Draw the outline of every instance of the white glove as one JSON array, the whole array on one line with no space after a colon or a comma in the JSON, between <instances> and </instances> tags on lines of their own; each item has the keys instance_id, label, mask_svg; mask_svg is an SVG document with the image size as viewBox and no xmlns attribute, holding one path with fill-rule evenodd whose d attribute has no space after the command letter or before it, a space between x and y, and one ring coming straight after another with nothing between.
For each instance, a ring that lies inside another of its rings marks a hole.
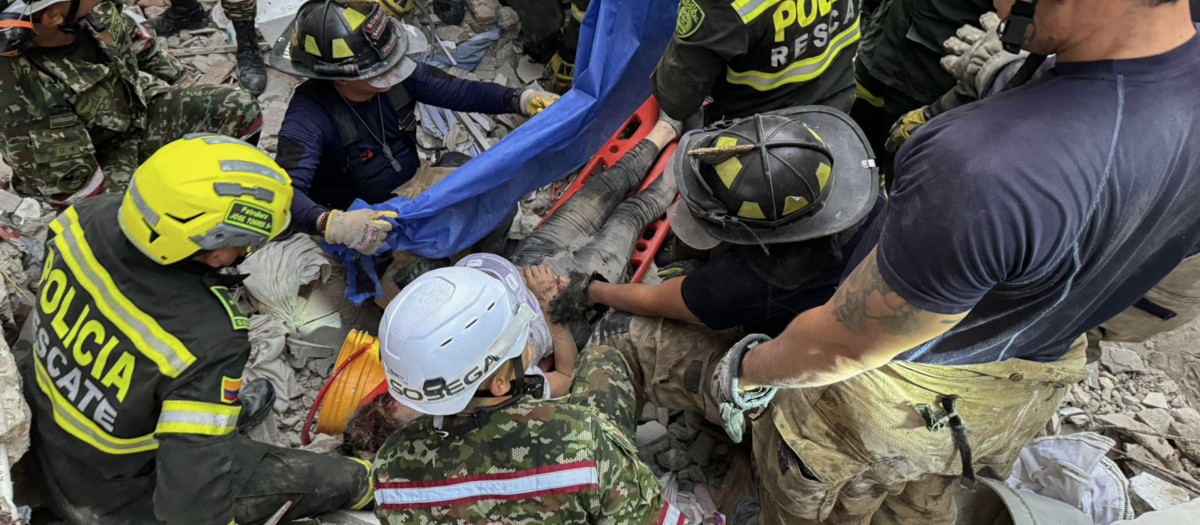
<instances>
[{"instance_id":1,"label":"white glove","mask_svg":"<svg viewBox=\"0 0 1200 525\"><path fill-rule=\"evenodd\" d=\"M393 229L392 224L381 218L386 217L394 218L398 215L394 212L379 212L369 209L361 209L349 212L334 210L330 211L325 219L323 237L328 243L345 245L365 255L374 255L379 249L387 238L387 234Z\"/></svg>"},{"instance_id":2,"label":"white glove","mask_svg":"<svg viewBox=\"0 0 1200 525\"><path fill-rule=\"evenodd\" d=\"M959 28L955 35L946 40L943 44L948 53L940 59L941 66L947 71L962 85L971 96L978 98L981 93L985 93L997 73L1010 63L1028 55L1026 51L1016 54L1005 52L997 30L1001 21L994 11L980 15L980 27L965 25Z\"/></svg>"},{"instance_id":3,"label":"white glove","mask_svg":"<svg viewBox=\"0 0 1200 525\"><path fill-rule=\"evenodd\" d=\"M559 99L559 95L549 92L531 89L527 89L521 93L519 104L521 109L525 116L532 117L536 115Z\"/></svg>"}]
</instances>

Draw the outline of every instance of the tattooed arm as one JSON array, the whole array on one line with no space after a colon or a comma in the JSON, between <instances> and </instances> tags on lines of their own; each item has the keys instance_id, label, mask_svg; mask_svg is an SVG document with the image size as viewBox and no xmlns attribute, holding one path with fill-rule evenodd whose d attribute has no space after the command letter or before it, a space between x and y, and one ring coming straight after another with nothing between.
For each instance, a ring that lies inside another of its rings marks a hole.
<instances>
[{"instance_id":1,"label":"tattooed arm","mask_svg":"<svg viewBox=\"0 0 1200 525\"><path fill-rule=\"evenodd\" d=\"M754 348L745 356L740 383L744 389L755 386L808 387L834 383L886 364L899 354L941 335L964 318L968 312L950 315L932 313L913 306L891 289L881 276L876 261L876 250L872 251L849 276L827 304L800 314L777 339Z\"/></svg>"}]
</instances>

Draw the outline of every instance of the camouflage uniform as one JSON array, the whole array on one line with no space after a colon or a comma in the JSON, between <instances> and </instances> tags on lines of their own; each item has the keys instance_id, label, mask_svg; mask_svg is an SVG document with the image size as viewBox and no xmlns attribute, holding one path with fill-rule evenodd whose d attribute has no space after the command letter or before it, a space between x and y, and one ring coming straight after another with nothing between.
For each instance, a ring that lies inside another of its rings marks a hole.
<instances>
[{"instance_id":1,"label":"camouflage uniform","mask_svg":"<svg viewBox=\"0 0 1200 525\"><path fill-rule=\"evenodd\" d=\"M137 166L162 145L191 132L205 131L243 137L256 133L261 124L261 112L254 97L246 92L223 87L193 85L184 87L167 86L187 78L185 66L165 51L165 44L120 11L117 4L105 2L95 7L95 14L108 25L106 32L93 34L108 63L94 64L73 56L44 53L35 48L16 58L0 58L0 120L3 124L0 155L13 170L13 186L20 194L41 197L67 196L82 189L99 165L111 190L123 189Z\"/></svg>"},{"instance_id":2,"label":"camouflage uniform","mask_svg":"<svg viewBox=\"0 0 1200 525\"><path fill-rule=\"evenodd\" d=\"M227 18L233 23L246 22L254 23L256 16L256 0L221 0L220 3Z\"/></svg>"},{"instance_id":3,"label":"camouflage uniform","mask_svg":"<svg viewBox=\"0 0 1200 525\"><path fill-rule=\"evenodd\" d=\"M648 468L637 459L635 448L629 437L635 426L634 395L629 366L617 351L599 346L583 351L569 396L553 400L524 399L481 419L479 428L463 426L474 418L465 416L447 417L440 431L431 416L417 419L392 435L380 450L375 461L376 514L384 524L491 523L520 524L610 523L615 524L684 523L678 511L663 501L658 482Z\"/></svg>"},{"instance_id":4,"label":"camouflage uniform","mask_svg":"<svg viewBox=\"0 0 1200 525\"><path fill-rule=\"evenodd\" d=\"M959 394L956 410L968 428L974 467L1005 480L1020 448L1043 428L1057 409L1068 386L1084 379L1085 338L1080 337L1063 358L1050 364L1014 359L978 365L943 366L897 361L839 383L817 388L781 390L769 407L751 416L752 446L764 524L868 523L879 524L955 524L956 510L953 487L964 472L948 428L931 433L914 407L919 404L936 405L938 395ZM626 354L645 399L660 407L696 410L718 425L721 418L708 392L711 370L741 335L737 330L714 331L697 324L614 313L602 320L589 344L607 344Z\"/></svg>"}]
</instances>

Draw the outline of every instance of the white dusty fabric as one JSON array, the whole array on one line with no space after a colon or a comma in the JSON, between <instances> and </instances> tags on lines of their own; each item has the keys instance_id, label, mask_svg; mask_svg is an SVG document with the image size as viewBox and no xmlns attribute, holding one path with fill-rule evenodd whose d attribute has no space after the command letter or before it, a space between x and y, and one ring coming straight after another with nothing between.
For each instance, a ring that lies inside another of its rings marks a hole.
<instances>
[{"instance_id":1,"label":"white dusty fabric","mask_svg":"<svg viewBox=\"0 0 1200 525\"><path fill-rule=\"evenodd\" d=\"M309 235L297 234L285 240L271 243L250 255L239 267L240 271L249 275L244 284L250 293L261 305L261 311L278 321L288 333L294 333L306 320L298 318L299 288L318 279L322 282L328 279L331 271L330 261L322 253L316 242Z\"/></svg>"},{"instance_id":2,"label":"white dusty fabric","mask_svg":"<svg viewBox=\"0 0 1200 525\"><path fill-rule=\"evenodd\" d=\"M16 463L28 449L30 444L30 435L31 415L30 410L22 394L21 380L14 357L5 341L0 337L0 404L0 444L4 444L8 462L11 465ZM6 472L1 474L7 476Z\"/></svg>"},{"instance_id":3,"label":"white dusty fabric","mask_svg":"<svg viewBox=\"0 0 1200 525\"><path fill-rule=\"evenodd\" d=\"M273 407L276 412L283 413L288 407L289 401L301 392L293 369L285 360L284 352L287 332L278 321L267 315L255 315L250 318L251 325L249 336L251 347L251 354L245 369L244 380L248 381L259 378L265 378L275 387L276 399Z\"/></svg>"},{"instance_id":4,"label":"white dusty fabric","mask_svg":"<svg viewBox=\"0 0 1200 525\"><path fill-rule=\"evenodd\" d=\"M1090 431L1064 436L1052 436L1035 439L1020 452L1007 483L1014 488L1023 489L1071 504L1085 513L1097 524L1106 525L1122 519L1131 519L1133 515L1128 494L1128 481L1112 461L1104 457L1115 443L1110 439Z\"/></svg>"}]
</instances>

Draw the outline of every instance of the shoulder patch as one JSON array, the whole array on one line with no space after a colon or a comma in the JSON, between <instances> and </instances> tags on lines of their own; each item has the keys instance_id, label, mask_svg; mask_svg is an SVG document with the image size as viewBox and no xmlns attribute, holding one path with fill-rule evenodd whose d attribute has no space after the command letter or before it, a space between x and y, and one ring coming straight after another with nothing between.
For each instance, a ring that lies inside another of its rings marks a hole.
<instances>
[{"instance_id":1,"label":"shoulder patch","mask_svg":"<svg viewBox=\"0 0 1200 525\"><path fill-rule=\"evenodd\" d=\"M222 402L231 404L237 401L243 381L242 378L232 378L222 375L221 394L220 398Z\"/></svg>"},{"instance_id":2,"label":"shoulder patch","mask_svg":"<svg viewBox=\"0 0 1200 525\"><path fill-rule=\"evenodd\" d=\"M683 39L692 35L698 30L705 19L705 13L699 4L694 0L681 0L679 5L675 35L679 38Z\"/></svg>"},{"instance_id":3,"label":"shoulder patch","mask_svg":"<svg viewBox=\"0 0 1200 525\"><path fill-rule=\"evenodd\" d=\"M250 322L248 312L250 310L243 305L241 294L224 286L211 286L210 289L217 297L224 307L229 317L234 330L249 330L250 326Z\"/></svg>"}]
</instances>

